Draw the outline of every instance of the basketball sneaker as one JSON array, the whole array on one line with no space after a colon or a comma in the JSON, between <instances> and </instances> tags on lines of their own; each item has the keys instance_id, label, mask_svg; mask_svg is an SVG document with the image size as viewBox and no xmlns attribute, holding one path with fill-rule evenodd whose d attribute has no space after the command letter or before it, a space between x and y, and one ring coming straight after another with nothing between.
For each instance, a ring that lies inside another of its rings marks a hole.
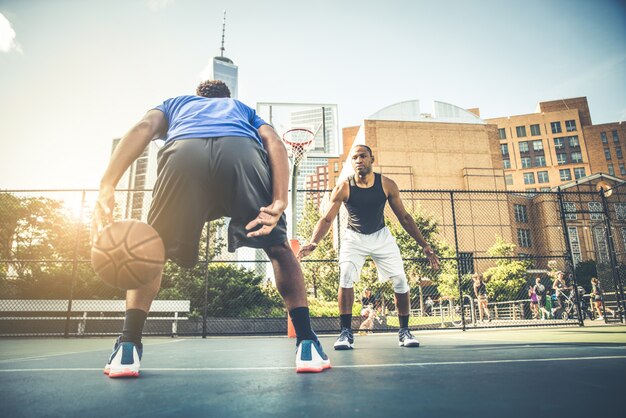
<instances>
[{"instance_id":1,"label":"basketball sneaker","mask_svg":"<svg viewBox=\"0 0 626 418\"><path fill-rule=\"evenodd\" d=\"M316 340L303 340L298 342L296 352L296 372L301 373L309 372L310 373L318 373L331 367L330 360L324 352L319 340L315 339Z\"/></svg>"},{"instance_id":2,"label":"basketball sneaker","mask_svg":"<svg viewBox=\"0 0 626 418\"><path fill-rule=\"evenodd\" d=\"M419 341L413 336L408 328L400 328L400 329L398 333L399 337L399 346L410 347L419 347Z\"/></svg>"},{"instance_id":3,"label":"basketball sneaker","mask_svg":"<svg viewBox=\"0 0 626 418\"><path fill-rule=\"evenodd\" d=\"M354 348L354 339L352 330L346 328L342 328L339 336L334 344L334 350L348 350Z\"/></svg>"},{"instance_id":4,"label":"basketball sneaker","mask_svg":"<svg viewBox=\"0 0 626 418\"><path fill-rule=\"evenodd\" d=\"M123 377L138 377L143 348L141 344L137 344L130 342L121 342L119 336L114 345L112 353L104 369L104 374L108 375L110 378Z\"/></svg>"}]
</instances>

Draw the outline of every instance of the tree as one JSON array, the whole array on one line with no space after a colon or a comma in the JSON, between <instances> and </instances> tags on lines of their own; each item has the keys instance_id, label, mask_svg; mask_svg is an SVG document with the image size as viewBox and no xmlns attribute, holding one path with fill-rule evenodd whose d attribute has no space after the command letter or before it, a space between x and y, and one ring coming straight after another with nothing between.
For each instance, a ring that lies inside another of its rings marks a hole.
<instances>
[{"instance_id":1,"label":"tree","mask_svg":"<svg viewBox=\"0 0 626 418\"><path fill-rule=\"evenodd\" d=\"M506 242L500 237L496 237L496 243L486 251L488 255L494 257L501 257L496 260L496 266L489 268L484 273L488 295L490 300L497 301L502 301L516 299L521 296L526 284L526 276L529 262L515 259L515 244Z\"/></svg>"}]
</instances>

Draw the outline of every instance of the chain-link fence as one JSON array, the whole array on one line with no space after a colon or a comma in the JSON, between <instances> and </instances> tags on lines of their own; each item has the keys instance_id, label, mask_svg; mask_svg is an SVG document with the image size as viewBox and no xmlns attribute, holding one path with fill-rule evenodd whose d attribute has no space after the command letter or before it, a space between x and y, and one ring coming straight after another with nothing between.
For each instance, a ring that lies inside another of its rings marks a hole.
<instances>
[{"instance_id":1,"label":"chain-link fence","mask_svg":"<svg viewBox=\"0 0 626 418\"><path fill-rule=\"evenodd\" d=\"M580 188L574 191L529 193L482 191L401 191L401 197L406 208L441 259L440 270L432 270L418 245L410 238L388 207L386 214L387 225L399 243L411 291L411 328L420 329L581 324L583 319L594 317L590 280L599 277L605 291L605 305L616 313L613 320L622 319L626 232L626 199L618 187L608 196ZM109 287L96 277L91 267L89 242L90 218L98 191L62 190L54 191L0 191L0 335L94 335L117 334L121 329L124 313L124 292ZM274 273L264 251L244 248L230 254L226 249L228 218L206 224L200 247L200 261L193 269L184 269L167 262L161 288L144 329L146 335L168 335L286 334L286 310L273 282ZM326 239L302 263L315 330L334 333L339 327L337 299L339 269L337 257L347 222L347 215L342 209ZM360 280L355 286L354 328L366 333L397 328L399 323L391 283L378 281L375 264L369 260L364 266ZM329 191L299 191L302 211L298 215L297 235L301 242L307 242L329 198ZM116 193L115 219L146 219L151 197L150 190L123 190ZM557 291L554 284L557 270L565 273L565 284ZM482 283L471 278L481 273Z\"/></svg>"}]
</instances>

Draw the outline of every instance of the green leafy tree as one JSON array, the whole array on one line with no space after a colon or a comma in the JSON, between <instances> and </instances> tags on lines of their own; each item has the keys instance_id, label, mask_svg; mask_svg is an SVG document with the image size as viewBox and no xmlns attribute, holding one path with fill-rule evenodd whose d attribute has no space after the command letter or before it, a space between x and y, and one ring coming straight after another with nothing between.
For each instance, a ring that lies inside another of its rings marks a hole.
<instances>
[{"instance_id":1,"label":"green leafy tree","mask_svg":"<svg viewBox=\"0 0 626 418\"><path fill-rule=\"evenodd\" d=\"M503 257L496 260L496 266L490 268L484 272L489 299L496 301L503 301L520 298L526 285L526 276L529 262L515 259L515 244L506 242L500 237L496 237L496 243L486 251L488 255L494 257Z\"/></svg>"}]
</instances>

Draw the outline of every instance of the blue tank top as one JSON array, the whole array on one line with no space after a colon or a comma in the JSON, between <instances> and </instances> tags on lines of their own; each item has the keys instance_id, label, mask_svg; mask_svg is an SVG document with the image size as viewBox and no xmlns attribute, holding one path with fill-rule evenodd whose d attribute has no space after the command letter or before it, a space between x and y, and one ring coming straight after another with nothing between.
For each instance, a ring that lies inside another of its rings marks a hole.
<instances>
[{"instance_id":1,"label":"blue tank top","mask_svg":"<svg viewBox=\"0 0 626 418\"><path fill-rule=\"evenodd\" d=\"M380 174L374 172L374 183L372 187L364 188L358 187L353 176L349 177L350 193L349 198L345 203L348 213L348 228L354 231L364 234L371 234L385 227L384 218L384 210L387 198L382 186L382 178Z\"/></svg>"},{"instance_id":2,"label":"blue tank top","mask_svg":"<svg viewBox=\"0 0 626 418\"><path fill-rule=\"evenodd\" d=\"M264 146L257 130L266 122L258 116L254 110L236 99L226 98L207 98L199 96L191 96L187 95L168 99L155 108L165 114L168 122L168 130L165 143L176 140L192 138L207 138L231 136L252 138Z\"/></svg>"}]
</instances>

